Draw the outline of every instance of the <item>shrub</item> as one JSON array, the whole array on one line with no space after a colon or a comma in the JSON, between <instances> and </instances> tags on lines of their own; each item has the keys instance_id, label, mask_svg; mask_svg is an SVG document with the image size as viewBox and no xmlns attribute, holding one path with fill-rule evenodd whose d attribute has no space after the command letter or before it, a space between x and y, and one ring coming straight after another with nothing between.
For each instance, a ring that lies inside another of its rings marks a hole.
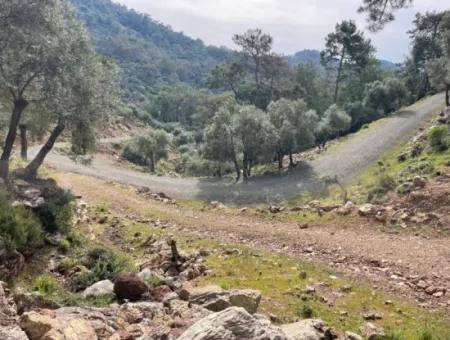
<instances>
[{"instance_id":1,"label":"shrub","mask_svg":"<svg viewBox=\"0 0 450 340\"><path fill-rule=\"evenodd\" d=\"M8 248L12 249L33 248L40 246L42 243L42 227L38 219L34 216L32 212L22 207L12 207L5 191L0 191L0 237Z\"/></svg>"},{"instance_id":2,"label":"shrub","mask_svg":"<svg viewBox=\"0 0 450 340\"><path fill-rule=\"evenodd\" d=\"M300 313L302 317L308 319L312 317L313 315L313 311L312 307L308 306L304 306L300 312Z\"/></svg>"},{"instance_id":3,"label":"shrub","mask_svg":"<svg viewBox=\"0 0 450 340\"><path fill-rule=\"evenodd\" d=\"M371 202L379 203L388 192L393 190L395 189L397 185L396 181L393 177L388 175L384 173L382 173L378 178L375 187L371 189L368 193L368 201Z\"/></svg>"},{"instance_id":4,"label":"shrub","mask_svg":"<svg viewBox=\"0 0 450 340\"><path fill-rule=\"evenodd\" d=\"M69 251L70 247L70 242L67 240L60 240L58 244L58 249L63 253L67 253Z\"/></svg>"},{"instance_id":5,"label":"shrub","mask_svg":"<svg viewBox=\"0 0 450 340\"><path fill-rule=\"evenodd\" d=\"M36 278L35 279L33 283L33 289L43 295L48 295L52 294L57 290L58 286L56 279L49 275L44 275Z\"/></svg>"},{"instance_id":6,"label":"shrub","mask_svg":"<svg viewBox=\"0 0 450 340\"><path fill-rule=\"evenodd\" d=\"M38 214L39 218L42 223L44 230L51 233L60 232L65 234L69 233L73 222L74 206L74 197L71 192L62 189L58 189L46 197L44 205L39 209Z\"/></svg>"},{"instance_id":7,"label":"shrub","mask_svg":"<svg viewBox=\"0 0 450 340\"><path fill-rule=\"evenodd\" d=\"M112 249L100 247L99 248L95 248L88 252L87 257L87 266L90 271L83 273L76 277L74 283L74 287L76 291L83 289L96 282L103 280L109 280L113 281L120 273L134 271L134 267L131 260L127 255L113 251Z\"/></svg>"},{"instance_id":8,"label":"shrub","mask_svg":"<svg viewBox=\"0 0 450 340\"><path fill-rule=\"evenodd\" d=\"M448 147L448 133L449 131L447 126L436 126L432 128L431 128L429 132L428 133L428 141L430 146L434 151L438 152L446 150Z\"/></svg>"}]
</instances>

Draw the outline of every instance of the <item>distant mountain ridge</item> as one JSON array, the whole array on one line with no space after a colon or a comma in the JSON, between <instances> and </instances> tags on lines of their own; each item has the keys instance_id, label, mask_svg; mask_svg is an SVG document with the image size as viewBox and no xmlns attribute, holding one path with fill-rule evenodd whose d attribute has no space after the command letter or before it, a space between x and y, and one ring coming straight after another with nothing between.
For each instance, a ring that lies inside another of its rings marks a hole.
<instances>
[{"instance_id":1,"label":"distant mountain ridge","mask_svg":"<svg viewBox=\"0 0 450 340\"><path fill-rule=\"evenodd\" d=\"M312 49L304 49L292 55L286 57L289 65L293 66L309 62L312 62L316 64L320 64L320 51ZM390 61L379 59L380 65L381 68L387 70L394 70L398 68L396 64Z\"/></svg>"}]
</instances>

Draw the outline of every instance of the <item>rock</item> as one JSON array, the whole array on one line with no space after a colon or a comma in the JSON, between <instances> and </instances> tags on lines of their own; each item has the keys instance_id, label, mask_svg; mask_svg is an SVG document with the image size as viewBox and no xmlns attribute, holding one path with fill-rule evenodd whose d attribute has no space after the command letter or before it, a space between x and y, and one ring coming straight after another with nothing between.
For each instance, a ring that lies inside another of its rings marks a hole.
<instances>
[{"instance_id":1,"label":"rock","mask_svg":"<svg viewBox=\"0 0 450 340\"><path fill-rule=\"evenodd\" d=\"M282 325L281 328L290 340L333 340L334 338L332 334L331 329L325 325L323 321L319 319L307 319L292 324Z\"/></svg>"},{"instance_id":2,"label":"rock","mask_svg":"<svg viewBox=\"0 0 450 340\"><path fill-rule=\"evenodd\" d=\"M213 314L197 322L180 336L177 340L288 340L288 338L279 328L272 325L269 320L258 316L253 316L246 312L244 308L232 307L221 312Z\"/></svg>"},{"instance_id":3,"label":"rock","mask_svg":"<svg viewBox=\"0 0 450 340\"><path fill-rule=\"evenodd\" d=\"M24 331L20 329L20 327L16 325L10 325L12 326L8 326L0 327L0 339L3 340L27 340L29 339Z\"/></svg>"},{"instance_id":4,"label":"rock","mask_svg":"<svg viewBox=\"0 0 450 340\"><path fill-rule=\"evenodd\" d=\"M98 296L102 295L113 294L114 292L114 284L109 280L104 280L96 283L85 289L82 294L84 297L93 296Z\"/></svg>"},{"instance_id":5,"label":"rock","mask_svg":"<svg viewBox=\"0 0 450 340\"><path fill-rule=\"evenodd\" d=\"M70 318L56 317L56 315L47 310L42 310L42 314L35 312L27 312L21 316L19 322L20 326L31 340L59 340L63 339L78 340L86 340L90 339L95 340L97 336L93 328L89 322L80 318Z\"/></svg>"},{"instance_id":6,"label":"rock","mask_svg":"<svg viewBox=\"0 0 450 340\"><path fill-rule=\"evenodd\" d=\"M157 301L162 302L167 295L172 293L172 291L170 287L166 285L163 285L156 287L151 290L151 295L153 299Z\"/></svg>"},{"instance_id":7,"label":"rock","mask_svg":"<svg viewBox=\"0 0 450 340\"><path fill-rule=\"evenodd\" d=\"M364 216L365 217L370 216L374 216L376 213L376 208L373 204L367 203L369 204L365 204L359 207L358 212L360 216Z\"/></svg>"},{"instance_id":8,"label":"rock","mask_svg":"<svg viewBox=\"0 0 450 340\"><path fill-rule=\"evenodd\" d=\"M0 281L0 328L2 328L2 326L7 326L12 324L16 315L16 307L14 303L6 294L7 287L5 282Z\"/></svg>"},{"instance_id":9,"label":"rock","mask_svg":"<svg viewBox=\"0 0 450 340\"><path fill-rule=\"evenodd\" d=\"M136 274L130 273L121 273L116 279L114 283L114 292L119 299L138 300L142 298L142 296L148 292L148 287Z\"/></svg>"},{"instance_id":10,"label":"rock","mask_svg":"<svg viewBox=\"0 0 450 340\"><path fill-rule=\"evenodd\" d=\"M217 209L221 210L226 208L226 206L221 202L217 201L214 201L210 202L210 204L211 208L216 209Z\"/></svg>"},{"instance_id":11,"label":"rock","mask_svg":"<svg viewBox=\"0 0 450 340\"><path fill-rule=\"evenodd\" d=\"M259 291L248 289L243 290L232 290L229 294L229 300L232 306L244 308L248 313L252 314L256 313L260 303L261 299L261 294Z\"/></svg>"},{"instance_id":12,"label":"rock","mask_svg":"<svg viewBox=\"0 0 450 340\"><path fill-rule=\"evenodd\" d=\"M272 205L268 207L269 212L272 213L279 213L285 210L285 208L283 207L278 206L274 205Z\"/></svg>"},{"instance_id":13,"label":"rock","mask_svg":"<svg viewBox=\"0 0 450 340\"><path fill-rule=\"evenodd\" d=\"M414 190L414 184L411 182L406 182L401 184L396 188L396 192L400 195L406 195L410 193Z\"/></svg>"},{"instance_id":14,"label":"rock","mask_svg":"<svg viewBox=\"0 0 450 340\"><path fill-rule=\"evenodd\" d=\"M261 294L259 291L248 289L226 291L217 286L209 285L210 286L191 288L192 289L187 288L188 292L183 293L179 293L182 298L186 298L187 295L189 300L192 304L197 304L207 309L216 312L221 311L232 306L244 308L250 314L256 313L258 307L261 299Z\"/></svg>"},{"instance_id":15,"label":"rock","mask_svg":"<svg viewBox=\"0 0 450 340\"><path fill-rule=\"evenodd\" d=\"M14 295L14 300L17 306L17 311L19 315L32 310L39 309L56 309L60 308L60 305L54 301L47 299L38 293L18 293Z\"/></svg>"},{"instance_id":16,"label":"rock","mask_svg":"<svg viewBox=\"0 0 450 340\"><path fill-rule=\"evenodd\" d=\"M373 324L369 322L363 326L361 330L364 336L366 336L367 340L382 340L386 337L384 331Z\"/></svg>"},{"instance_id":17,"label":"rock","mask_svg":"<svg viewBox=\"0 0 450 340\"><path fill-rule=\"evenodd\" d=\"M423 188L427 185L427 181L426 178L418 176L415 176L413 179L413 183L414 187L419 188Z\"/></svg>"},{"instance_id":18,"label":"rock","mask_svg":"<svg viewBox=\"0 0 450 340\"><path fill-rule=\"evenodd\" d=\"M377 320L381 320L383 318L381 314L374 312L368 312L370 313L365 313L363 316L364 319L367 320L373 321Z\"/></svg>"},{"instance_id":19,"label":"rock","mask_svg":"<svg viewBox=\"0 0 450 340\"><path fill-rule=\"evenodd\" d=\"M189 301L194 304L198 304L207 309L216 312L221 311L231 306L227 293L222 288L212 285L207 286L194 288L189 291Z\"/></svg>"},{"instance_id":20,"label":"rock","mask_svg":"<svg viewBox=\"0 0 450 340\"><path fill-rule=\"evenodd\" d=\"M18 275L22 270L24 266L25 260L23 255L19 252L15 250L9 250L0 238L0 280L4 280L9 279Z\"/></svg>"},{"instance_id":21,"label":"rock","mask_svg":"<svg viewBox=\"0 0 450 340\"><path fill-rule=\"evenodd\" d=\"M359 335L355 333L351 332L347 332L349 331L345 332L344 336L344 340L363 340L363 338Z\"/></svg>"}]
</instances>

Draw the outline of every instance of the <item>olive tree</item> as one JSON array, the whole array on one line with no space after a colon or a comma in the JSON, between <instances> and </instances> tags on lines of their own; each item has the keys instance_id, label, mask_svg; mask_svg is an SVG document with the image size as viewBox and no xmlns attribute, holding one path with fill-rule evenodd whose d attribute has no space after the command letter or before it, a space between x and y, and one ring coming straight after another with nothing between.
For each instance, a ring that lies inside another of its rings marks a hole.
<instances>
[{"instance_id":1,"label":"olive tree","mask_svg":"<svg viewBox=\"0 0 450 340\"><path fill-rule=\"evenodd\" d=\"M203 157L209 160L218 162L220 164L232 162L235 168L236 174L236 181L240 180L240 167L238 163L236 146L236 142L234 134L234 129L232 119L233 109L229 106L225 106L220 108L213 118L210 124L206 128L204 134L204 140L205 144L203 152Z\"/></svg>"},{"instance_id":2,"label":"olive tree","mask_svg":"<svg viewBox=\"0 0 450 340\"><path fill-rule=\"evenodd\" d=\"M143 135L136 137L135 143L137 147L137 151L149 166L151 172L154 172L157 164L161 159L167 158L168 154L168 148L170 140L168 134L163 130L152 130L147 133Z\"/></svg>"},{"instance_id":3,"label":"olive tree","mask_svg":"<svg viewBox=\"0 0 450 340\"><path fill-rule=\"evenodd\" d=\"M0 176L5 179L8 177L9 167L9 162L17 132L23 113L30 103L46 95L40 91L42 84L52 82L59 76L70 55L70 39L67 41L67 25L69 20L67 6L60 0L0 0L0 97L5 106L9 107L10 111L8 130L0 159Z\"/></svg>"},{"instance_id":4,"label":"olive tree","mask_svg":"<svg viewBox=\"0 0 450 340\"><path fill-rule=\"evenodd\" d=\"M284 156L289 155L290 165L293 166L293 153L300 152L314 145L315 141L315 131L318 119L317 115L314 110L309 110L306 104L303 100L291 101L284 98L270 104L268 112L271 122L276 130L276 152L279 168L281 170Z\"/></svg>"},{"instance_id":5,"label":"olive tree","mask_svg":"<svg viewBox=\"0 0 450 340\"><path fill-rule=\"evenodd\" d=\"M237 148L242 154L242 168L244 180L251 176L252 167L256 164L271 161L275 151L276 133L274 126L270 122L267 113L253 106L248 105L239 107L233 117L233 127L237 142Z\"/></svg>"},{"instance_id":6,"label":"olive tree","mask_svg":"<svg viewBox=\"0 0 450 340\"><path fill-rule=\"evenodd\" d=\"M67 129L72 135L72 151L76 154L85 154L93 151L95 144L97 122L100 118L107 119L106 113L113 112L119 94L117 86L117 70L116 66L104 58L97 55L93 49L84 29L75 19L71 10L67 9L66 17L68 17L63 37L70 48L70 53L64 63L60 66L61 72L50 81L42 81L38 90L45 95L31 106L32 115L42 117L51 127L50 135L35 157L25 168L25 176L31 179L36 177L38 170L62 133Z\"/></svg>"},{"instance_id":7,"label":"olive tree","mask_svg":"<svg viewBox=\"0 0 450 340\"><path fill-rule=\"evenodd\" d=\"M335 104L327 109L322 118L322 121L328 126L328 130L330 134L330 137L338 137L343 133L348 131L351 125L351 118L346 112L341 109Z\"/></svg>"}]
</instances>

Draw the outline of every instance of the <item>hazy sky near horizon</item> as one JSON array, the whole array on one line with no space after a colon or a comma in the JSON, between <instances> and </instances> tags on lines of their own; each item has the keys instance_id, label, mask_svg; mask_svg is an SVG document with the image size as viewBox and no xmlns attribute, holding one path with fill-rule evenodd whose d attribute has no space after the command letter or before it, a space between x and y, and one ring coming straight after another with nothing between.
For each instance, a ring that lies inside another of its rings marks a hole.
<instances>
[{"instance_id":1,"label":"hazy sky near horizon","mask_svg":"<svg viewBox=\"0 0 450 340\"><path fill-rule=\"evenodd\" d=\"M346 19L354 19L360 28L365 30L367 36L371 38L377 50L378 57L396 62L402 61L409 51L409 41L407 33L416 12L450 9L450 4L445 5L446 0L416 0L411 8L397 12L396 21L390 24L381 32L375 34L368 32L365 28L365 17L356 12L362 0L113 0L137 11L148 14L154 19L172 27L176 31L181 31L192 38L200 38L207 44L234 48L231 38L233 34L243 32L249 28L261 28L272 35L275 41L274 48L278 53L290 54L303 49L323 49L325 36L333 30L336 23Z\"/></svg>"}]
</instances>

